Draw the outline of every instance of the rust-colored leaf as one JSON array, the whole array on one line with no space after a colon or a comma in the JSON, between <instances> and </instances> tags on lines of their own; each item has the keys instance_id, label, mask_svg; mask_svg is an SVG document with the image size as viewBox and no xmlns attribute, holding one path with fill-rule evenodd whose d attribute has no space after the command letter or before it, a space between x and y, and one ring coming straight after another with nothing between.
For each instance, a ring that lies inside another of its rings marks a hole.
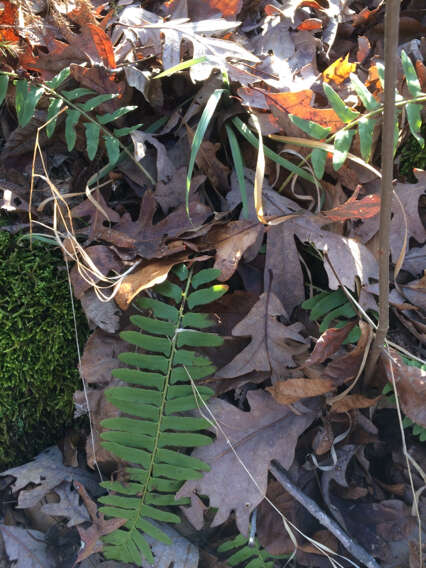
<instances>
[{"instance_id":1,"label":"rust-colored leaf","mask_svg":"<svg viewBox=\"0 0 426 568\"><path fill-rule=\"evenodd\" d=\"M323 332L315 345L314 349L309 358L306 360L305 365L308 366L321 363L332 355L341 347L342 343L354 326L356 324L351 322L340 328L330 328Z\"/></svg>"},{"instance_id":2,"label":"rust-colored leaf","mask_svg":"<svg viewBox=\"0 0 426 568\"><path fill-rule=\"evenodd\" d=\"M334 61L330 66L326 68L322 75L323 75L323 79L327 82L333 82L338 85L344 82L348 78L351 73L355 72L357 63L349 63L349 53L347 53L345 57L341 57Z\"/></svg>"},{"instance_id":3,"label":"rust-colored leaf","mask_svg":"<svg viewBox=\"0 0 426 568\"><path fill-rule=\"evenodd\" d=\"M322 29L323 25L322 20L318 18L307 18L296 28L300 31L306 30L304 31L317 31Z\"/></svg>"},{"instance_id":4,"label":"rust-colored leaf","mask_svg":"<svg viewBox=\"0 0 426 568\"><path fill-rule=\"evenodd\" d=\"M278 403L285 405L289 405L301 399L318 396L327 393L334 389L334 386L332 381L328 379L318 379L296 378L277 382L271 387L267 387L267 389Z\"/></svg>"},{"instance_id":5,"label":"rust-colored leaf","mask_svg":"<svg viewBox=\"0 0 426 568\"><path fill-rule=\"evenodd\" d=\"M352 17L352 22L355 27L357 27L369 23L381 7L381 5L379 5L379 6L372 10L371 10L366 7L361 10L358 14L354 14Z\"/></svg>"},{"instance_id":6,"label":"rust-colored leaf","mask_svg":"<svg viewBox=\"0 0 426 568\"><path fill-rule=\"evenodd\" d=\"M110 68L115 68L116 66L112 43L110 38L101 27L91 23L86 25L89 32L98 56L102 62L105 67Z\"/></svg>"},{"instance_id":7,"label":"rust-colored leaf","mask_svg":"<svg viewBox=\"0 0 426 568\"><path fill-rule=\"evenodd\" d=\"M358 190L344 203L330 210L321 212L321 216L325 217L333 222L343 222L349 219L365 219L373 217L379 213L380 209L380 196L376 194L370 194L359 200L356 200L359 190L357 187Z\"/></svg>"},{"instance_id":8,"label":"rust-colored leaf","mask_svg":"<svg viewBox=\"0 0 426 568\"><path fill-rule=\"evenodd\" d=\"M325 127L330 127L332 132L335 132L343 127L343 123L333 109L329 108L313 108L311 105L314 94L312 90L308 89L296 92L269 93L265 91L263 93L272 110L274 108L278 111L296 115L301 118L315 122Z\"/></svg>"},{"instance_id":9,"label":"rust-colored leaf","mask_svg":"<svg viewBox=\"0 0 426 568\"><path fill-rule=\"evenodd\" d=\"M0 41L3 41L15 43L19 42L19 37L16 33L14 29L17 11L17 5L12 3L7 0L3 0L0 5Z\"/></svg>"}]
</instances>

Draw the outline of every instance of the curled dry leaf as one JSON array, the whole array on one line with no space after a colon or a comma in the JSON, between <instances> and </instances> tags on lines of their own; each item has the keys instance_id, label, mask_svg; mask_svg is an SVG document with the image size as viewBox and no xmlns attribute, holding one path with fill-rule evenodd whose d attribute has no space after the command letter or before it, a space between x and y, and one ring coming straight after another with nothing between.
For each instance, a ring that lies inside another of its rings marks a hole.
<instances>
[{"instance_id":1,"label":"curled dry leaf","mask_svg":"<svg viewBox=\"0 0 426 568\"><path fill-rule=\"evenodd\" d=\"M296 444L299 437L315 418L315 414L310 412L306 414L296 416L287 407L277 404L269 394L261 390L247 392L247 398L251 408L250 412L244 412L223 400L215 398L209 405L210 410L232 444L239 457L257 482L256 486L234 454L226 438L219 432L213 444L195 450L192 455L208 463L211 467L210 472L204 474L202 479L187 481L178 493L178 498L184 496L191 497L191 507L183 509L195 528L200 529L203 525L203 510L197 495L208 495L211 507L219 508L211 526L217 526L227 520L230 514L234 509L238 528L245 536L248 530L250 514L262 500L266 492L269 465L271 460L278 457L285 468L289 468L293 461Z\"/></svg>"},{"instance_id":2,"label":"curled dry leaf","mask_svg":"<svg viewBox=\"0 0 426 568\"><path fill-rule=\"evenodd\" d=\"M309 366L323 362L336 352L341 347L342 343L353 328L356 323L349 323L341 328L330 328L323 332L319 339L318 339L310 356L305 362L305 366Z\"/></svg>"},{"instance_id":3,"label":"curled dry leaf","mask_svg":"<svg viewBox=\"0 0 426 568\"><path fill-rule=\"evenodd\" d=\"M329 221L336 222L342 222L351 219L364 219L373 217L379 213L380 209L380 196L374 194L368 195L357 201L356 197L355 193L344 203L331 210L321 212L320 215L327 218Z\"/></svg>"},{"instance_id":4,"label":"curled dry leaf","mask_svg":"<svg viewBox=\"0 0 426 568\"><path fill-rule=\"evenodd\" d=\"M55 568L53 561L47 554L47 550L45 540L45 535L41 532L34 530L28 530L24 528L0 524L0 534L5 545L5 550L9 561L14 563L15 568Z\"/></svg>"},{"instance_id":5,"label":"curled dry leaf","mask_svg":"<svg viewBox=\"0 0 426 568\"><path fill-rule=\"evenodd\" d=\"M289 405L304 398L313 397L325 394L334 389L334 383L329 379L319 379L295 378L277 382L271 387L267 387L267 389L272 395L277 402L283 405Z\"/></svg>"},{"instance_id":6,"label":"curled dry leaf","mask_svg":"<svg viewBox=\"0 0 426 568\"><path fill-rule=\"evenodd\" d=\"M165 281L171 268L176 265L187 260L188 256L185 252L180 254L160 260L153 261L124 278L118 291L115 297L115 301L122 310L126 310L135 296L143 290L150 288Z\"/></svg>"},{"instance_id":7,"label":"curled dry leaf","mask_svg":"<svg viewBox=\"0 0 426 568\"><path fill-rule=\"evenodd\" d=\"M246 220L228 222L224 225L214 227L209 233L207 237L207 242L216 249L216 255L214 268L221 270L221 274L218 280L222 282L227 281L234 273L245 251L256 242L260 244L264 232L264 228L262 224Z\"/></svg>"},{"instance_id":8,"label":"curled dry leaf","mask_svg":"<svg viewBox=\"0 0 426 568\"><path fill-rule=\"evenodd\" d=\"M335 386L341 385L355 378L358 373L363 360L366 347L369 341L370 331L367 323L360 321L359 324L361 331L361 335L355 347L348 353L331 361L327 366L323 375L324 378L328 378L333 381Z\"/></svg>"},{"instance_id":9,"label":"curled dry leaf","mask_svg":"<svg viewBox=\"0 0 426 568\"><path fill-rule=\"evenodd\" d=\"M394 376L398 397L403 413L414 422L426 428L426 371L420 368L405 364L399 355L393 350L391 350L391 359L384 354L382 360L388 381L392 384L392 371Z\"/></svg>"},{"instance_id":10,"label":"curled dry leaf","mask_svg":"<svg viewBox=\"0 0 426 568\"><path fill-rule=\"evenodd\" d=\"M232 332L234 336L252 337L250 344L215 375L221 378L233 378L254 371L271 371L278 376L282 368L295 366L293 356L306 350L307 340L299 333L303 328L303 324L297 323L287 326L281 323L276 317L281 316L288 317L281 303L273 293L263 293L245 318L240 321L234 328Z\"/></svg>"}]
</instances>

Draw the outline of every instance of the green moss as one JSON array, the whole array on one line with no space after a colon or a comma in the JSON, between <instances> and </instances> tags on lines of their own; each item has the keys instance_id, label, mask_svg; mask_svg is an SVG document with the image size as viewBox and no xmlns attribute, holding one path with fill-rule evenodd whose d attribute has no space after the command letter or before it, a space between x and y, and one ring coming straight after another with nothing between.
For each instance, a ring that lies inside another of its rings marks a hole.
<instances>
[{"instance_id":1,"label":"green moss","mask_svg":"<svg viewBox=\"0 0 426 568\"><path fill-rule=\"evenodd\" d=\"M59 439L65 427L71 423L73 412L72 394L80 384L78 371L73 318L66 272L61 254L56 250L39 243L34 243L31 251L27 241L20 240L0 230L0 463L0 472L8 466L27 461L43 449ZM86 339L88 332L84 315L76 304L79 338L82 343Z\"/></svg>"},{"instance_id":2,"label":"green moss","mask_svg":"<svg viewBox=\"0 0 426 568\"><path fill-rule=\"evenodd\" d=\"M406 179L409 182L415 183L416 179L413 173L413 169L416 168L424 170L426 169L426 146L422 149L420 145L414 137L410 134L400 151L399 171L400 175ZM423 138L426 139L426 124L423 124L421 131Z\"/></svg>"}]
</instances>

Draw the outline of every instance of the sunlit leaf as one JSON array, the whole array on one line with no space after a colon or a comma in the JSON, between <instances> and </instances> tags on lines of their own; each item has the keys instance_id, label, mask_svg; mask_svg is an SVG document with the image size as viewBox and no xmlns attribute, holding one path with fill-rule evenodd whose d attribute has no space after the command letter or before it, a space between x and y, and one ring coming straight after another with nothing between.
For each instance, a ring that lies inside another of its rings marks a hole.
<instances>
[{"instance_id":1,"label":"sunlit leaf","mask_svg":"<svg viewBox=\"0 0 426 568\"><path fill-rule=\"evenodd\" d=\"M295 115L290 114L289 117L292 122L299 128L314 138L319 140L323 140L329 136L331 132L331 128L326 128L316 123L309 120L306 120Z\"/></svg>"},{"instance_id":2,"label":"sunlit leaf","mask_svg":"<svg viewBox=\"0 0 426 568\"><path fill-rule=\"evenodd\" d=\"M420 133L422 124L422 118L421 114L422 110L422 105L413 103L407 103L406 108L407 118L410 129L411 132L418 142L423 149L424 145L424 140Z\"/></svg>"},{"instance_id":3,"label":"sunlit leaf","mask_svg":"<svg viewBox=\"0 0 426 568\"><path fill-rule=\"evenodd\" d=\"M324 174L327 156L327 152L325 150L318 148L312 149L311 159L314 172L318 180L321 180Z\"/></svg>"},{"instance_id":4,"label":"sunlit leaf","mask_svg":"<svg viewBox=\"0 0 426 568\"><path fill-rule=\"evenodd\" d=\"M410 93L413 97L417 97L422 94L421 86L414 66L410 58L409 58L404 50L402 50L401 55L401 59L403 68L407 83L408 89Z\"/></svg>"},{"instance_id":5,"label":"sunlit leaf","mask_svg":"<svg viewBox=\"0 0 426 568\"><path fill-rule=\"evenodd\" d=\"M366 162L370 162L372 148L374 128L375 128L376 123L375 119L361 118L358 124L358 129L360 140L360 148L362 157Z\"/></svg>"},{"instance_id":6,"label":"sunlit leaf","mask_svg":"<svg viewBox=\"0 0 426 568\"><path fill-rule=\"evenodd\" d=\"M379 108L380 104L376 100L373 95L368 89L360 80L355 74L351 74L350 78L352 86L366 109L369 111L373 111Z\"/></svg>"},{"instance_id":7,"label":"sunlit leaf","mask_svg":"<svg viewBox=\"0 0 426 568\"><path fill-rule=\"evenodd\" d=\"M329 102L333 109L342 121L346 123L350 122L355 119L359 116L359 112L351 110L334 90L331 86L324 82L323 86L324 92Z\"/></svg>"},{"instance_id":8,"label":"sunlit leaf","mask_svg":"<svg viewBox=\"0 0 426 568\"><path fill-rule=\"evenodd\" d=\"M50 100L48 109L47 120L48 123L46 127L46 133L48 137L51 137L55 129L57 121L56 115L60 110L63 105L63 100L59 98L53 97Z\"/></svg>"},{"instance_id":9,"label":"sunlit leaf","mask_svg":"<svg viewBox=\"0 0 426 568\"><path fill-rule=\"evenodd\" d=\"M345 161L351 145L355 130L341 130L336 134L334 144L335 151L333 154L333 167L335 171L338 171Z\"/></svg>"}]
</instances>

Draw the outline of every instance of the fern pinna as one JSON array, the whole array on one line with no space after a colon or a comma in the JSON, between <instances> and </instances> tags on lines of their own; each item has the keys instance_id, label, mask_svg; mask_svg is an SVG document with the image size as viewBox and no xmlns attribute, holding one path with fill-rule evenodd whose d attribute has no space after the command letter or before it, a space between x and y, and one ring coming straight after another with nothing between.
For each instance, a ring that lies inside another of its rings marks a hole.
<instances>
[{"instance_id":1,"label":"fern pinna","mask_svg":"<svg viewBox=\"0 0 426 568\"><path fill-rule=\"evenodd\" d=\"M119 359L134 368L122 368L112 371L113 376L132 385L112 387L106 390L106 398L126 416L104 420L102 424L107 430L102 433L103 446L115 456L131 464L125 471L129 482L109 481L102 484L110 493L99 500L104 505L99 509L105 516L128 519L125 525L104 537L104 553L107 558L140 564L142 554L150 563L155 561L143 533L170 545L170 538L149 520L176 523L181 519L162 507L187 504L187 499L175 500L175 494L185 480L200 478L210 468L207 464L186 454L182 450L211 443L213 439L199 431L209 426L205 419L181 414L198 408L191 381L206 377L216 370L208 359L185 347L213 347L221 345L223 340L220 336L202 330L215 324L207 314L193 312L195 307L207 304L221 297L228 290L226 285L203 286L210 283L221 273L216 269L204 269L194 275L183 264L175 271L176 281L186 282L183 290L179 284L168 281L154 288L155 296L163 296L166 300L144 296L136 300L135 305L151 315L133 315L130 319L141 331L125 331L121 333L122 339L136 347L134 351L120 354ZM201 386L196 390L203 399L210 397L214 391Z\"/></svg>"}]
</instances>

